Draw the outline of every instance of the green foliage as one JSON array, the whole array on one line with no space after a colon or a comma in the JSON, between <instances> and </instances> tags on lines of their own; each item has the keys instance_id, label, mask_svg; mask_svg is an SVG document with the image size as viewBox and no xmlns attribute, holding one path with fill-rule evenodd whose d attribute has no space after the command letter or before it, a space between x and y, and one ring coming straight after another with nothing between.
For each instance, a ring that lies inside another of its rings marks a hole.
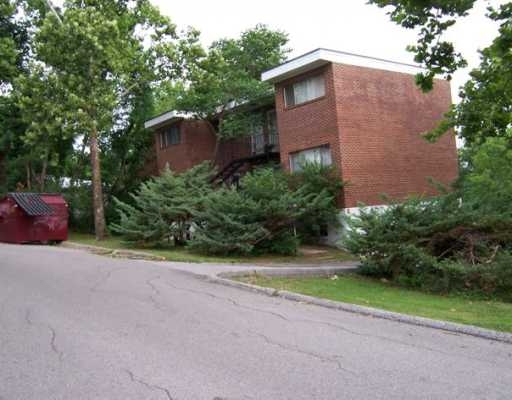
<instances>
[{"instance_id":1,"label":"green foliage","mask_svg":"<svg viewBox=\"0 0 512 400\"><path fill-rule=\"evenodd\" d=\"M499 10L490 13L490 18L500 23L499 33L490 46L481 52L481 63L479 67L473 70L470 74L471 79L461 88L460 93L461 100L459 104L453 106L442 125L430 133L430 138L434 140L451 128L457 128L459 136L464 139L465 145L471 150L479 147L490 137L501 137L506 139L509 147L512 148L512 131L510 127L512 122L512 81L510 77L512 66L512 55L510 51L510 44L512 40L512 2L501 6Z\"/></svg>"},{"instance_id":2,"label":"green foliage","mask_svg":"<svg viewBox=\"0 0 512 400\"><path fill-rule=\"evenodd\" d=\"M472 159L472 163L470 169L462 183L466 201L470 203L483 214L494 215L504 214L512 218L512 150L506 138L489 138L475 153Z\"/></svg>"},{"instance_id":3,"label":"green foliage","mask_svg":"<svg viewBox=\"0 0 512 400\"><path fill-rule=\"evenodd\" d=\"M255 245L268 234L261 224L251 215L258 207L258 203L252 199L246 197L234 188L223 188L212 193L205 200L204 209L196 213L195 218L197 225L193 236L193 240L189 243L189 247L200 252L210 254L248 254L252 252Z\"/></svg>"},{"instance_id":4,"label":"green foliage","mask_svg":"<svg viewBox=\"0 0 512 400\"><path fill-rule=\"evenodd\" d=\"M425 91L431 90L436 74L443 75L449 80L457 69L465 67L467 64L461 54L457 52L451 42L442 39L442 35L457 22L455 18L466 16L469 10L474 6L475 0L381 0L370 0L368 1L381 7L391 7L389 14L392 20L403 27L409 29L419 29L417 45L408 46L408 50L415 54L415 61L424 65L428 71L417 74L417 84Z\"/></svg>"},{"instance_id":5,"label":"green foliage","mask_svg":"<svg viewBox=\"0 0 512 400\"><path fill-rule=\"evenodd\" d=\"M91 188L90 184L83 183L81 184L72 186L61 191L65 198L69 208L69 220L68 222L70 230L74 232L93 233L94 220L93 209L91 201Z\"/></svg>"},{"instance_id":6,"label":"green foliage","mask_svg":"<svg viewBox=\"0 0 512 400\"><path fill-rule=\"evenodd\" d=\"M433 141L450 130L455 129L464 142L469 152L474 151L490 137L507 138L508 146L512 148L512 132L510 128L512 121L512 81L509 76L512 69L512 54L510 50L512 39L512 2L505 2L495 9L489 7L487 17L499 24L498 34L490 46L481 51L481 64L470 73L470 79L461 89L459 93L461 100L458 104L453 105L443 121L434 129L428 133L427 138ZM450 79L453 72L466 64L460 53L456 52L452 43L442 40L442 34L460 18L466 16L475 4L475 0L447 0L441 1L405 0L369 0L380 7L391 6L390 18L405 28L419 28L418 45L408 47L415 55L415 60L425 66L427 71L418 75L417 80L420 87L426 92L432 88L436 73Z\"/></svg>"},{"instance_id":7,"label":"green foliage","mask_svg":"<svg viewBox=\"0 0 512 400\"><path fill-rule=\"evenodd\" d=\"M342 193L343 183L340 178L337 169L331 166L323 166L317 163L305 163L302 167L301 171L293 173L289 175L289 184L292 189L297 189L303 186L307 192L312 194L324 191L329 195L325 202L318 204L319 208L310 208L309 211L302 216L296 225L297 231L304 241L313 242L317 241L322 234L328 227L335 228L339 226L339 210L337 206L337 202Z\"/></svg>"},{"instance_id":8,"label":"green foliage","mask_svg":"<svg viewBox=\"0 0 512 400\"><path fill-rule=\"evenodd\" d=\"M402 284L442 292L471 290L505 298L506 293L512 293L512 267L510 263L512 251L512 214L510 204L512 197L512 165L510 151L502 139L489 139L475 155L473 168L469 171L457 190L434 199L410 199L402 203L395 204L384 210L372 209L364 211L357 217L349 218L350 229L344 243L349 250L361 256L365 273L392 278ZM512 300L510 295L506 300Z\"/></svg>"},{"instance_id":9,"label":"green foliage","mask_svg":"<svg viewBox=\"0 0 512 400\"><path fill-rule=\"evenodd\" d=\"M248 102L254 105L266 100L272 92L272 86L260 80L260 76L262 72L284 61L288 50L284 47L287 42L287 35L279 31L273 31L263 25L258 25L254 28L243 32L239 39L222 39L215 42L206 50L202 49L196 41L189 42L189 51L185 53L187 67L184 71L183 77L185 84L178 87L173 87L173 91L181 88L182 92L176 95L176 107L193 114L198 118L209 120L219 119L220 123L217 134L220 139L249 134L252 122L246 113L237 113L227 117L226 112L234 106L238 106ZM226 116L229 120L224 122Z\"/></svg>"},{"instance_id":10,"label":"green foliage","mask_svg":"<svg viewBox=\"0 0 512 400\"><path fill-rule=\"evenodd\" d=\"M2 55L0 58L0 85L7 83L11 76L15 75L17 68L16 64L17 64L18 51L16 42L14 38L16 29L16 26L13 20L16 9L14 2L7 0L0 0L0 54Z\"/></svg>"},{"instance_id":11,"label":"green foliage","mask_svg":"<svg viewBox=\"0 0 512 400\"><path fill-rule=\"evenodd\" d=\"M16 107L11 98L0 96L0 128L1 132L0 137L0 174L3 167L5 176L0 176L0 192L6 192L16 188L17 183L25 181L25 175L24 166L22 160L24 156L23 151L23 144L20 138L25 127L21 120L19 109ZM6 170L9 173L5 174Z\"/></svg>"},{"instance_id":12,"label":"green foliage","mask_svg":"<svg viewBox=\"0 0 512 400\"><path fill-rule=\"evenodd\" d=\"M105 224L102 174L98 155L101 149L110 153L104 158L108 167L112 167L106 189L113 195L131 180L136 182L138 173L134 170L142 163L134 160L134 150L139 152L139 160L144 161L144 151L150 144L140 138L143 131L140 102L153 83L164 78L175 78L182 66L180 60L180 45L187 38L178 38L174 25L146 0L66 0L61 8L48 12L51 2L29 2L43 7L34 11L40 19L30 32L30 58L24 65L27 71L13 80L13 96L21 112L23 122L27 125L23 138L25 154L33 155L27 163L27 170L33 169L34 161L42 165L38 174L39 190L43 190L47 173L63 173L55 168L59 165L67 165L66 173L75 180L78 169L69 161L73 159L83 160L90 153L91 169L79 164L84 172L78 179L92 179L96 232L99 239L103 236ZM124 147L121 151L108 152ZM121 139L120 132L127 134Z\"/></svg>"},{"instance_id":13,"label":"green foliage","mask_svg":"<svg viewBox=\"0 0 512 400\"><path fill-rule=\"evenodd\" d=\"M124 237L129 242L153 243L170 242L177 244L184 244L189 235L192 222L192 217L198 210L203 208L205 198L211 190L210 182L213 172L208 163L203 163L181 174L176 174L166 168L161 175L141 184L137 192L131 195L132 199L131 205L114 198L115 203L120 216L120 222L111 224L110 228Z\"/></svg>"},{"instance_id":14,"label":"green foliage","mask_svg":"<svg viewBox=\"0 0 512 400\"><path fill-rule=\"evenodd\" d=\"M261 168L248 174L241 180L239 189L222 188L211 195L202 211L198 212L195 219L197 227L190 245L194 249L211 254L239 253L244 254L266 252L285 254L295 254L299 241L295 234L294 229L301 219L317 210L321 210L332 203L333 199L326 190L313 193L307 185L290 188L289 178L283 171L275 171L270 168Z\"/></svg>"},{"instance_id":15,"label":"green foliage","mask_svg":"<svg viewBox=\"0 0 512 400\"><path fill-rule=\"evenodd\" d=\"M236 110L235 112L231 112L225 115L223 119L220 121L219 132L221 132L223 139L227 139L246 136L262 127L264 122L264 117L263 113L252 110L247 111L243 110Z\"/></svg>"},{"instance_id":16,"label":"green foliage","mask_svg":"<svg viewBox=\"0 0 512 400\"><path fill-rule=\"evenodd\" d=\"M147 1L71 1L66 1L60 20L53 14L48 14L35 36L35 46L38 59L54 78L52 89L60 92L59 102L39 97L31 101L38 102L40 109L56 108L55 112L60 115L62 129L69 130L71 135L87 134L95 128L101 133L107 133L116 121L116 110L123 98L131 95L133 91L158 78L159 74L168 73L174 62L173 41L176 37L173 26L168 19L160 15L157 10ZM144 46L143 32L152 32L150 46Z\"/></svg>"}]
</instances>

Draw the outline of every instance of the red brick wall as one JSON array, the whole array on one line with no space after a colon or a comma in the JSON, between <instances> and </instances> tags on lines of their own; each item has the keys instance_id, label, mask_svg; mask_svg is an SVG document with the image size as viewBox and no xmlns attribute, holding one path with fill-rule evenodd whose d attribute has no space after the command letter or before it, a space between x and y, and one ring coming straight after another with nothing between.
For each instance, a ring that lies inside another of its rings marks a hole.
<instances>
[{"instance_id":1,"label":"red brick wall","mask_svg":"<svg viewBox=\"0 0 512 400\"><path fill-rule=\"evenodd\" d=\"M176 145L170 145L165 148L160 148L160 140L159 133L166 130L169 125L159 128L155 133L155 146L158 171L161 171L167 163L173 171L182 172L206 160L211 160L215 150L215 134L207 122L199 120L184 120L176 123L180 124L181 139L181 143Z\"/></svg>"},{"instance_id":2,"label":"red brick wall","mask_svg":"<svg viewBox=\"0 0 512 400\"><path fill-rule=\"evenodd\" d=\"M337 122L333 74L333 70L331 64L291 79L276 84L276 100L277 122L279 135L281 162L284 169L289 170L290 166L289 159L289 154L296 151L329 144L334 165L341 166L341 160ZM284 87L309 76L317 75L323 72L325 81L325 96L296 106L286 107L284 100Z\"/></svg>"},{"instance_id":3,"label":"red brick wall","mask_svg":"<svg viewBox=\"0 0 512 400\"><path fill-rule=\"evenodd\" d=\"M181 138L181 143L176 145L170 145L165 148L160 148L160 132L165 131L172 124L167 124L156 130L154 136L156 156L156 167L157 172L161 172L167 163L173 171L182 172L190 168L207 160L212 160L215 152L215 147L216 137L212 128L207 122L200 120L183 120L177 123L180 125ZM215 162L219 170L226 166L230 162L235 159L247 157L251 155L251 145L250 138L243 138L239 139L234 139L221 142L217 151L217 156ZM150 160L149 159L146 166L147 171L151 169Z\"/></svg>"},{"instance_id":4,"label":"red brick wall","mask_svg":"<svg viewBox=\"0 0 512 400\"><path fill-rule=\"evenodd\" d=\"M333 70L338 122L340 137L341 165L344 180L350 182L344 192L345 207L354 207L360 202L370 205L383 204L381 194L385 193L394 198L403 198L411 194L436 194L426 179L430 177L445 184L451 183L458 176L457 156L454 136L446 134L433 145L422 138L421 133L435 127L451 104L450 82L436 79L434 90L426 95L416 87L413 75L367 68L335 64Z\"/></svg>"}]
</instances>

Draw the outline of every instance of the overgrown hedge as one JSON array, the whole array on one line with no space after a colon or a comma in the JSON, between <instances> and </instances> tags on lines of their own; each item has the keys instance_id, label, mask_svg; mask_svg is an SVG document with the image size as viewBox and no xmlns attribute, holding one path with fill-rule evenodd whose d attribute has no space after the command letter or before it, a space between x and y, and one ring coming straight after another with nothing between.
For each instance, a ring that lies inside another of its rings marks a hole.
<instances>
[{"instance_id":1,"label":"overgrown hedge","mask_svg":"<svg viewBox=\"0 0 512 400\"><path fill-rule=\"evenodd\" d=\"M159 244L164 242L176 245L185 244L191 249L208 254L247 254L264 253L295 254L301 240L310 239L319 233L319 228L331 221L337 221L336 199L341 188L341 183L333 168L305 165L300 174L289 174L271 167L263 167L246 174L240 181L238 187L215 187L210 183L213 172L209 165L203 164L181 174L175 174L169 170L141 185L138 191L132 195L132 203L116 200L121 222L110 225L112 230L124 236L127 241Z\"/></svg>"},{"instance_id":2,"label":"overgrown hedge","mask_svg":"<svg viewBox=\"0 0 512 400\"><path fill-rule=\"evenodd\" d=\"M350 217L348 221L349 229L343 245L352 252L361 256L364 274L389 278L400 284L437 292L472 292L512 301L512 152L502 140L491 140L475 155L470 169L454 191L432 199L411 199L384 209L368 209L356 217Z\"/></svg>"}]
</instances>

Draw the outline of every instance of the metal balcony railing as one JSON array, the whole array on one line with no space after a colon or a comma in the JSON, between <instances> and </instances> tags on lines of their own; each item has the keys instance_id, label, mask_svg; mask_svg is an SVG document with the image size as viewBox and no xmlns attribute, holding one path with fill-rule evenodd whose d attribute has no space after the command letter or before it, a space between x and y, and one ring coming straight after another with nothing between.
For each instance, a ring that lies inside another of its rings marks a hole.
<instances>
[{"instance_id":1,"label":"metal balcony railing","mask_svg":"<svg viewBox=\"0 0 512 400\"><path fill-rule=\"evenodd\" d=\"M261 134L255 134L250 136L251 140L251 152L253 155L262 154L270 151L275 152L279 150L279 139L277 133L275 133L268 135L268 139L263 133Z\"/></svg>"}]
</instances>

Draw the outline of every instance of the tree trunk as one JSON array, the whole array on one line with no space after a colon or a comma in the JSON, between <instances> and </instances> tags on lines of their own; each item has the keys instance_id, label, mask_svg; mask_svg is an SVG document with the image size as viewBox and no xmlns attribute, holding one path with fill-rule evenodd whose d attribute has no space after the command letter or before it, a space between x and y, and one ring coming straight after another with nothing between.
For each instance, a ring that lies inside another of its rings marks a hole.
<instances>
[{"instance_id":1,"label":"tree trunk","mask_svg":"<svg viewBox=\"0 0 512 400\"><path fill-rule=\"evenodd\" d=\"M217 160L219 150L220 140L218 136L216 134L216 138L214 150L212 158L213 158L213 164L216 165L217 165L217 161L219 161L221 160Z\"/></svg>"},{"instance_id":2,"label":"tree trunk","mask_svg":"<svg viewBox=\"0 0 512 400\"><path fill-rule=\"evenodd\" d=\"M212 161L214 165L217 165L217 160L220 144L220 138L219 133L215 128L211 121L209 119L205 119L209 125L215 135L215 145L214 150L212 156ZM223 113L222 111L219 115L219 130L222 123L223 117Z\"/></svg>"},{"instance_id":3,"label":"tree trunk","mask_svg":"<svg viewBox=\"0 0 512 400\"><path fill-rule=\"evenodd\" d=\"M30 162L27 162L26 167L26 186L27 190L31 191L31 169Z\"/></svg>"},{"instance_id":4,"label":"tree trunk","mask_svg":"<svg viewBox=\"0 0 512 400\"><path fill-rule=\"evenodd\" d=\"M94 127L91 132L90 137L90 149L92 173L93 206L94 210L94 220L96 240L104 240L106 233L106 225L104 211L102 188L101 173L98 140L98 135L96 127Z\"/></svg>"},{"instance_id":5,"label":"tree trunk","mask_svg":"<svg viewBox=\"0 0 512 400\"><path fill-rule=\"evenodd\" d=\"M39 190L41 193L44 192L45 188L45 184L47 172L47 166L48 162L47 160L48 156L47 155L43 161L42 168L40 175L39 182Z\"/></svg>"}]
</instances>

